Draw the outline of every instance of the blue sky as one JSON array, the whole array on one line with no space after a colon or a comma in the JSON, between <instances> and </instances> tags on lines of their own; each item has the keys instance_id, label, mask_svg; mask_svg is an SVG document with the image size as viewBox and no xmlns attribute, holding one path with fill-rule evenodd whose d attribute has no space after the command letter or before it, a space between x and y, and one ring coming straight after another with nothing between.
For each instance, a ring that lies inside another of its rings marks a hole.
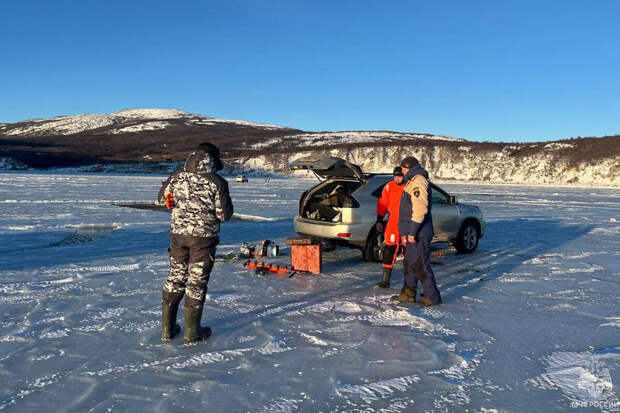
<instances>
[{"instance_id":1,"label":"blue sky","mask_svg":"<svg viewBox=\"0 0 620 413\"><path fill-rule=\"evenodd\" d=\"M84 113L109 113L123 108L144 107L176 108L210 116L277 124L308 130L390 130L435 133L475 140L529 141L620 133L620 0L422 1L128 1L25 1L8 0L0 2L0 122L13 122L29 118Z\"/></svg>"}]
</instances>

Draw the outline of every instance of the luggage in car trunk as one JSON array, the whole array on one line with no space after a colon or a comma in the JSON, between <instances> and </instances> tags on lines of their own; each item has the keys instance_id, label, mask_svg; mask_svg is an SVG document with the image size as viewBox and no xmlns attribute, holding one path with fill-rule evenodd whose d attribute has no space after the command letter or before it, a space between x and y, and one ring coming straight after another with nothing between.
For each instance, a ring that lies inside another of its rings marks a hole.
<instances>
[{"instance_id":1,"label":"luggage in car trunk","mask_svg":"<svg viewBox=\"0 0 620 413\"><path fill-rule=\"evenodd\" d=\"M351 208L358 204L352 194L362 185L359 181L331 180L314 188L304 197L301 207L300 214L303 218L329 222L342 222L342 217L341 208Z\"/></svg>"}]
</instances>

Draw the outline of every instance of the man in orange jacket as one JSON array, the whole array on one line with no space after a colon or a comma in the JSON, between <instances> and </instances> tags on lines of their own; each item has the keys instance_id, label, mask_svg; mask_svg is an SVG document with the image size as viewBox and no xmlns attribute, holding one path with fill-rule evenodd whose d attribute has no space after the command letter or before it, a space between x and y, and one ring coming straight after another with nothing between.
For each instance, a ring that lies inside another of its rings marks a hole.
<instances>
[{"instance_id":1,"label":"man in orange jacket","mask_svg":"<svg viewBox=\"0 0 620 413\"><path fill-rule=\"evenodd\" d=\"M383 188L381 196L377 203L377 222L376 227L377 231L382 232L385 230L384 235L385 242L383 248L383 273L382 280L376 284L375 288L389 288L392 270L399 251L400 241L400 236L398 228L401 197L404 188L403 181L403 173L401 167L397 166L393 172L393 181L388 182ZM389 214L387 225L384 226L384 218L386 214Z\"/></svg>"}]
</instances>

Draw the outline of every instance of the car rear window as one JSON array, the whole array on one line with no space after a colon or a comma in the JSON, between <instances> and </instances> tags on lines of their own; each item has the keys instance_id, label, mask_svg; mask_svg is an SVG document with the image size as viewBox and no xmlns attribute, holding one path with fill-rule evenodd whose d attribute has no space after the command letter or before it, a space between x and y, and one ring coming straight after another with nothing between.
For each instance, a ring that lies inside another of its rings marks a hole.
<instances>
[{"instance_id":1,"label":"car rear window","mask_svg":"<svg viewBox=\"0 0 620 413\"><path fill-rule=\"evenodd\" d=\"M376 198L380 198L382 194L383 189L387 182L383 183L381 185L371 192L371 195Z\"/></svg>"}]
</instances>

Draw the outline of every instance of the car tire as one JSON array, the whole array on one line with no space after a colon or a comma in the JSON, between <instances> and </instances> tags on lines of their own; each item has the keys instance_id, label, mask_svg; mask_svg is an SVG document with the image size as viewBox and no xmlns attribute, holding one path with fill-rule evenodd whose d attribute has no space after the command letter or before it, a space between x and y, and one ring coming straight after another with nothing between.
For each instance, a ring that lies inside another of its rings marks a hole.
<instances>
[{"instance_id":1,"label":"car tire","mask_svg":"<svg viewBox=\"0 0 620 413\"><path fill-rule=\"evenodd\" d=\"M382 251L383 237L383 233L379 232L373 227L368 236L367 241L362 251L365 262L382 262Z\"/></svg>"},{"instance_id":2,"label":"car tire","mask_svg":"<svg viewBox=\"0 0 620 413\"><path fill-rule=\"evenodd\" d=\"M334 251L337 247L337 245L332 243L323 241L321 244L321 247L323 252L329 252Z\"/></svg>"},{"instance_id":3,"label":"car tire","mask_svg":"<svg viewBox=\"0 0 620 413\"><path fill-rule=\"evenodd\" d=\"M456 243L455 244L456 251L460 254L468 254L472 253L477 249L480 237L480 231L478 223L472 220L467 220L462 226L458 234Z\"/></svg>"}]
</instances>

